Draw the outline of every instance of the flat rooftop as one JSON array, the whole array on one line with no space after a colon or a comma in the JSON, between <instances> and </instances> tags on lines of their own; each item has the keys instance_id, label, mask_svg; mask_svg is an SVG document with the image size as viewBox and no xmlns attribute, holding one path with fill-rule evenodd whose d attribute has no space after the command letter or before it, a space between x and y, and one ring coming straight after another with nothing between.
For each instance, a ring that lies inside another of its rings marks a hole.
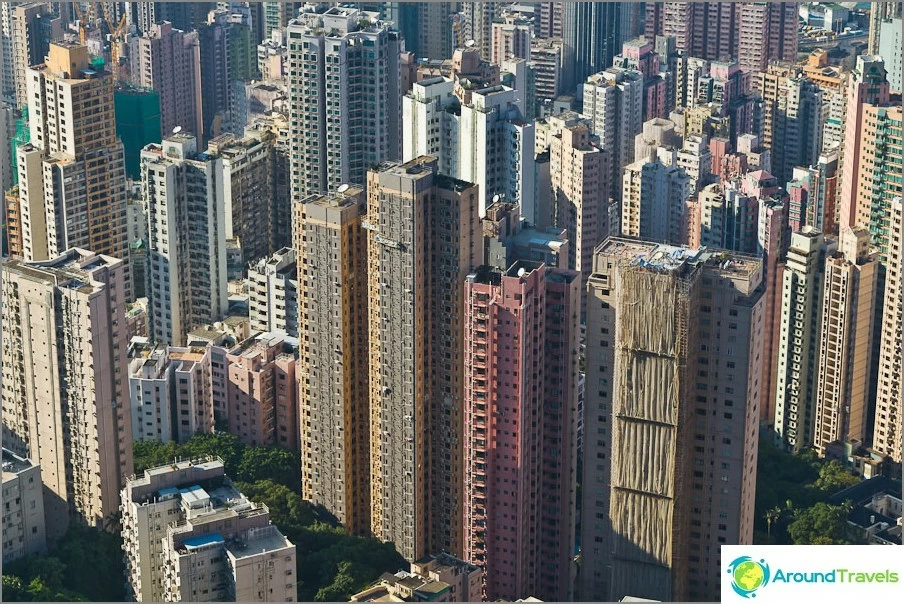
<instances>
[{"instance_id":1,"label":"flat rooftop","mask_svg":"<svg viewBox=\"0 0 904 604\"><path fill-rule=\"evenodd\" d=\"M231 541L227 545L227 551L236 559L246 558L256 556L266 552L274 552L292 547L293 545L274 525L270 525L261 529L250 531L246 539Z\"/></svg>"},{"instance_id":2,"label":"flat rooftop","mask_svg":"<svg viewBox=\"0 0 904 604\"><path fill-rule=\"evenodd\" d=\"M5 481L12 478L23 471L35 466L28 458L20 457L9 450L4 448L2 451L2 479Z\"/></svg>"}]
</instances>

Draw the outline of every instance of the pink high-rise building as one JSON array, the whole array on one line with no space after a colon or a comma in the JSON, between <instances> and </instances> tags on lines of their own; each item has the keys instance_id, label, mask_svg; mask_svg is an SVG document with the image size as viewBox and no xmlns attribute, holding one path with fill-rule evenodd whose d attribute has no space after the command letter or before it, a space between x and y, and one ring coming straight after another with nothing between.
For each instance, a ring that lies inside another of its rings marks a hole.
<instances>
[{"instance_id":1,"label":"pink high-rise building","mask_svg":"<svg viewBox=\"0 0 904 604\"><path fill-rule=\"evenodd\" d=\"M504 273L486 266L469 275L465 283L464 426L464 556L486 569L486 599L512 601L534 595L544 600L570 601L572 595L576 485L576 431L577 423L580 274L550 267L538 262L518 261Z\"/></svg>"},{"instance_id":2,"label":"pink high-rise building","mask_svg":"<svg viewBox=\"0 0 904 604\"><path fill-rule=\"evenodd\" d=\"M771 60L779 60L796 62L798 45L798 2L740 2L738 6L738 41L736 55L743 71L754 72L764 71Z\"/></svg>"},{"instance_id":3,"label":"pink high-rise building","mask_svg":"<svg viewBox=\"0 0 904 604\"><path fill-rule=\"evenodd\" d=\"M287 346L282 337L271 334L261 334L244 342L227 355L227 408L229 432L237 436L247 445L277 445L294 450L298 450L299 432L295 371L296 365L295 355L287 351Z\"/></svg>"},{"instance_id":4,"label":"pink high-rise building","mask_svg":"<svg viewBox=\"0 0 904 604\"><path fill-rule=\"evenodd\" d=\"M667 117L666 102L667 83L660 71L661 67L661 57L654 49L653 43L639 38L623 43L622 53L614 58L614 66L639 71L644 77L643 105L645 122L654 118L663 118Z\"/></svg>"},{"instance_id":5,"label":"pink high-rise building","mask_svg":"<svg viewBox=\"0 0 904 604\"><path fill-rule=\"evenodd\" d=\"M838 200L839 224L839 231L845 227L853 227L857 225L857 196L859 181L867 168L862 159L861 149L864 144L864 131L865 127L864 110L866 105L887 105L890 99L890 88L883 60L880 56L864 55L857 58L856 66L849 79L847 90L847 107L845 117L845 128L841 190ZM868 173L872 177L872 169Z\"/></svg>"},{"instance_id":6,"label":"pink high-rise building","mask_svg":"<svg viewBox=\"0 0 904 604\"><path fill-rule=\"evenodd\" d=\"M786 246L787 207L780 200L766 198L760 200L758 223L758 254L762 256L765 288L763 343L762 387L761 389L760 420L768 423L772 421L774 409L774 395L777 380L776 369L776 348L774 344L778 339L779 323L778 310L781 306L781 290L783 270L782 260Z\"/></svg>"}]
</instances>

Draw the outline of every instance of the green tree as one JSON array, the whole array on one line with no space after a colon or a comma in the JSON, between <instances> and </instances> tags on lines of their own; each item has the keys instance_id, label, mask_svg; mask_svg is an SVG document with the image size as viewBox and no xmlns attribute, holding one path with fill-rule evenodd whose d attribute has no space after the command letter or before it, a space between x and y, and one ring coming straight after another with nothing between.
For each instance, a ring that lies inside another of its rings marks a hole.
<instances>
[{"instance_id":1,"label":"green tree","mask_svg":"<svg viewBox=\"0 0 904 604\"><path fill-rule=\"evenodd\" d=\"M300 459L298 453L276 446L267 447L246 447L243 451L237 469L235 479L242 482L251 483L263 480L270 480L284 485L294 492L301 492L300 476L301 478Z\"/></svg>"},{"instance_id":2,"label":"green tree","mask_svg":"<svg viewBox=\"0 0 904 604\"><path fill-rule=\"evenodd\" d=\"M819 475L813 486L827 494L833 494L859 483L861 478L852 474L837 460L831 460L822 465L819 470Z\"/></svg>"},{"instance_id":3,"label":"green tree","mask_svg":"<svg viewBox=\"0 0 904 604\"><path fill-rule=\"evenodd\" d=\"M794 544L802 545L809 544L850 544L861 540L855 539L852 529L846 521L851 509L849 505L835 506L823 502L819 502L811 507L797 512L794 521L788 526L788 532Z\"/></svg>"}]
</instances>

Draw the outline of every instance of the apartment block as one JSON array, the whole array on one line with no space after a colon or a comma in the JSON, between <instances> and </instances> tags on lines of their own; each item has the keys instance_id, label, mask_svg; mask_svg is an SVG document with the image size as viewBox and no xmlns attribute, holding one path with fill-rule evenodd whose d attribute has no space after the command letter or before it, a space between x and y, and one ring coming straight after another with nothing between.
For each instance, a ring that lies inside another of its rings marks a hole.
<instances>
[{"instance_id":1,"label":"apartment block","mask_svg":"<svg viewBox=\"0 0 904 604\"><path fill-rule=\"evenodd\" d=\"M864 160L864 153L862 149L866 142L865 131L866 122L865 111L867 106L879 107L888 105L890 100L890 90L883 58L872 55L862 55L857 57L856 64L849 77L847 89L847 102L845 118L845 133L843 141L841 189L838 200L839 230L846 226L854 227L861 218L860 180L869 180L875 167L870 168ZM870 192L871 187L866 185L866 192Z\"/></svg>"},{"instance_id":2,"label":"apartment block","mask_svg":"<svg viewBox=\"0 0 904 604\"><path fill-rule=\"evenodd\" d=\"M149 300L150 335L153 341L167 344L180 345L185 343L188 332L197 327L217 321L225 315L228 303L226 276L226 255L223 159L198 152L197 139L192 134L178 133L166 137L162 143L147 145L141 154L142 194L147 207L148 243L146 278L146 290Z\"/></svg>"},{"instance_id":3,"label":"apartment block","mask_svg":"<svg viewBox=\"0 0 904 604\"><path fill-rule=\"evenodd\" d=\"M295 338L299 337L298 294L298 270L295 250L291 248L282 248L270 256L261 258L248 266L249 314L252 333L267 332L278 333Z\"/></svg>"},{"instance_id":4,"label":"apartment block","mask_svg":"<svg viewBox=\"0 0 904 604\"><path fill-rule=\"evenodd\" d=\"M682 228L686 206L686 201L690 196L690 180L684 169L674 164L668 157L668 150L662 149L659 153L671 166L657 159L643 159L626 166L622 180L621 213L621 234L626 237L638 238L651 241L672 242L680 242L682 238ZM674 149L671 154L674 158Z\"/></svg>"},{"instance_id":5,"label":"apartment block","mask_svg":"<svg viewBox=\"0 0 904 604\"><path fill-rule=\"evenodd\" d=\"M204 458L146 469L142 476L132 475L124 485L121 495L122 532L128 584L131 595L137 601L293 601L297 598L296 557L295 547L270 521L267 506L249 501L225 475L222 459Z\"/></svg>"},{"instance_id":6,"label":"apartment block","mask_svg":"<svg viewBox=\"0 0 904 604\"><path fill-rule=\"evenodd\" d=\"M539 105L553 101L562 92L561 83L562 55L563 51L561 39L547 39L545 40L533 40L530 49L530 60L534 64L535 78L535 95Z\"/></svg>"},{"instance_id":7,"label":"apartment block","mask_svg":"<svg viewBox=\"0 0 904 604\"><path fill-rule=\"evenodd\" d=\"M296 247L299 265L299 339L298 388L303 497L328 509L354 534L370 533L369 393L367 255L367 232L361 227L367 203L364 188L349 187L339 193L309 198L297 206Z\"/></svg>"},{"instance_id":8,"label":"apartment block","mask_svg":"<svg viewBox=\"0 0 904 604\"><path fill-rule=\"evenodd\" d=\"M838 191L839 169L839 151L835 149L820 155L817 163L808 167L807 184L808 198L806 223L829 235L836 233L836 203Z\"/></svg>"},{"instance_id":9,"label":"apartment block","mask_svg":"<svg viewBox=\"0 0 904 604\"><path fill-rule=\"evenodd\" d=\"M498 85L471 91L467 102L461 102L454 94L456 83L447 78L432 78L414 85L411 93L403 99L403 162L427 155L437 158L440 173L478 185L480 195L480 217L485 216L486 208L498 196L521 205L524 218L535 223L537 211L534 150L535 136L533 123L525 122L518 100L518 92L506 86Z\"/></svg>"},{"instance_id":10,"label":"apartment block","mask_svg":"<svg viewBox=\"0 0 904 604\"><path fill-rule=\"evenodd\" d=\"M797 58L798 42L798 2L745 2L737 4L738 24L738 38L737 51L730 54L737 57L742 69L748 72L756 72L765 70L770 61L778 60L795 62ZM720 2L724 5L729 3Z\"/></svg>"},{"instance_id":11,"label":"apartment block","mask_svg":"<svg viewBox=\"0 0 904 604\"><path fill-rule=\"evenodd\" d=\"M870 252L868 229L846 227L840 234L838 252L826 259L819 341L816 388L816 424L814 432L814 446L823 455L827 444L854 439L865 442L872 438L871 411L873 392L875 388L875 343L880 336L876 322L878 295L879 264L875 253Z\"/></svg>"},{"instance_id":12,"label":"apartment block","mask_svg":"<svg viewBox=\"0 0 904 604\"><path fill-rule=\"evenodd\" d=\"M904 14L899 14L899 16L882 21L880 25L880 40L879 47L876 53L887 61L888 69L888 77L891 89L898 92L904 91L904 59L900 50L904 42L904 35L902 31L904 27Z\"/></svg>"},{"instance_id":13,"label":"apartment block","mask_svg":"<svg viewBox=\"0 0 904 604\"><path fill-rule=\"evenodd\" d=\"M160 114L161 136L166 137L177 127L200 138L203 134L201 116L201 88L200 51L198 33L194 31L188 33L175 28L171 22L161 22L153 25L140 36L131 38L129 52L131 64L129 69L131 83L139 87L154 89L160 96Z\"/></svg>"},{"instance_id":14,"label":"apartment block","mask_svg":"<svg viewBox=\"0 0 904 604\"><path fill-rule=\"evenodd\" d=\"M483 266L468 276L465 288L465 430L464 434L465 482L463 506L465 517L465 558L483 567L487 573L485 589L487 600L511 600L537 593L550 600L569 600L572 592L577 444L577 374L580 315L580 274L520 260L504 271ZM538 511L537 502L545 502Z\"/></svg>"},{"instance_id":15,"label":"apartment block","mask_svg":"<svg viewBox=\"0 0 904 604\"><path fill-rule=\"evenodd\" d=\"M50 41L62 38L63 32L63 21L49 3L27 2L6 2L0 10L0 39L3 45L2 84L2 96L14 103L15 108L20 109L29 105L29 97L26 82L27 68L42 63L48 51Z\"/></svg>"},{"instance_id":16,"label":"apartment block","mask_svg":"<svg viewBox=\"0 0 904 604\"><path fill-rule=\"evenodd\" d=\"M640 72L613 67L589 77L584 85L583 115L590 120L592 133L599 138L599 147L610 154L608 182L611 188L603 193L609 198L620 202L622 198L621 178L623 169L634 160L634 138L643 131L643 100L644 78Z\"/></svg>"},{"instance_id":17,"label":"apartment block","mask_svg":"<svg viewBox=\"0 0 904 604\"><path fill-rule=\"evenodd\" d=\"M0 304L4 329L3 348L3 438L5 447L41 466L41 477L44 484L48 539L55 540L65 533L70 516L100 529L114 526L119 487L132 468L132 444L130 410L126 391L125 290L122 261L76 248L46 262L11 261L5 264L0 275Z\"/></svg>"},{"instance_id":18,"label":"apartment block","mask_svg":"<svg viewBox=\"0 0 904 604\"><path fill-rule=\"evenodd\" d=\"M479 211L481 196L478 186L437 174L437 160L430 157L421 157L403 164L385 164L369 172L367 217L369 269L368 274L369 307L371 515L372 534L393 543L407 560L416 560L430 551L461 551L462 442L458 439L462 429L461 399L463 338L461 313L464 277L483 255Z\"/></svg>"},{"instance_id":19,"label":"apartment block","mask_svg":"<svg viewBox=\"0 0 904 604\"><path fill-rule=\"evenodd\" d=\"M904 364L901 353L904 335L904 319L901 314L904 307L904 210L901 197L893 199L890 207L888 264L886 268L879 361L878 391L876 401L875 429L873 436L873 447L881 453L888 455L898 463L902 458L902 399L904 395Z\"/></svg>"},{"instance_id":20,"label":"apartment block","mask_svg":"<svg viewBox=\"0 0 904 604\"><path fill-rule=\"evenodd\" d=\"M77 247L123 259L127 258L125 169L122 143L116 138L113 96L113 77L90 64L87 48L77 44L60 42L51 44L46 62L29 67L23 75L28 84L30 143L41 152L41 162L25 162L25 180L36 185L28 187L22 206L44 207L47 245L47 256L33 258L40 261L55 257L69 249ZM125 271L126 291L124 295L129 295L128 270ZM40 169L40 176L32 176L31 168ZM42 235L32 232L32 242ZM32 220L32 230L41 222Z\"/></svg>"},{"instance_id":21,"label":"apartment block","mask_svg":"<svg viewBox=\"0 0 904 604\"><path fill-rule=\"evenodd\" d=\"M368 168L383 161L399 159L401 152L401 104L400 53L405 49L398 33L382 22L370 20L372 15L352 8L330 7L323 12L303 13L288 26L288 70L287 83L289 92L292 190L296 202L309 195L325 193L343 184L364 185Z\"/></svg>"},{"instance_id":22,"label":"apartment block","mask_svg":"<svg viewBox=\"0 0 904 604\"><path fill-rule=\"evenodd\" d=\"M818 375L819 330L822 316L826 257L838 248L833 240L826 241L822 233L811 227L805 227L800 233L793 233L783 273L780 307L774 309L780 313L779 338L775 343L777 347L777 385L775 393L774 429L776 442L790 450L799 451L813 444L816 421L816 408L815 399Z\"/></svg>"},{"instance_id":23,"label":"apartment block","mask_svg":"<svg viewBox=\"0 0 904 604\"><path fill-rule=\"evenodd\" d=\"M880 49L882 45L883 23L888 20L904 17L904 4L899 0L893 0L891 1L883 1L872 3L870 13L869 36L867 52L871 54L881 54Z\"/></svg>"},{"instance_id":24,"label":"apartment block","mask_svg":"<svg viewBox=\"0 0 904 604\"><path fill-rule=\"evenodd\" d=\"M34 463L26 457L19 456L6 449L2 449L2 500L4 504L2 519L2 528L3 564L7 564L24 557L47 554L44 502L44 497L40 466Z\"/></svg>"},{"instance_id":25,"label":"apartment block","mask_svg":"<svg viewBox=\"0 0 904 604\"><path fill-rule=\"evenodd\" d=\"M238 437L244 443L251 446L276 445L292 450L298 450L298 432L299 428L296 373L297 346L295 342L276 334L264 333L253 336L228 352L226 356L227 393L227 408L226 415L230 433Z\"/></svg>"},{"instance_id":26,"label":"apartment block","mask_svg":"<svg viewBox=\"0 0 904 604\"><path fill-rule=\"evenodd\" d=\"M822 152L838 151L842 144L845 131L845 119L847 103L846 90L849 72L838 66L830 66L828 52L822 49L815 49L808 57L807 62L802 65L803 73L822 90L824 118L822 138Z\"/></svg>"},{"instance_id":27,"label":"apartment block","mask_svg":"<svg viewBox=\"0 0 904 604\"><path fill-rule=\"evenodd\" d=\"M582 86L588 78L610 67L614 58L622 48L623 43L634 36L623 24L628 12L635 10L633 6L609 2L563 2L562 7L563 69L563 90L565 94L576 95L579 99L587 90Z\"/></svg>"},{"instance_id":28,"label":"apartment block","mask_svg":"<svg viewBox=\"0 0 904 604\"><path fill-rule=\"evenodd\" d=\"M566 230L569 243L569 268L581 273L581 295L585 298L586 282L592 271L593 250L609 235L608 224L609 204L604 192L610 189L605 179L611 174L607 164L609 154L599 149L591 138L589 129L583 124L564 129L561 134L552 137L550 148L550 172L555 211L555 226Z\"/></svg>"},{"instance_id":29,"label":"apartment block","mask_svg":"<svg viewBox=\"0 0 904 604\"><path fill-rule=\"evenodd\" d=\"M202 346L180 347L151 344L146 337L133 338L129 346L129 385L133 441L145 440L183 443L199 433L212 433L217 423L226 421L226 390L225 349L219 346Z\"/></svg>"},{"instance_id":30,"label":"apartment block","mask_svg":"<svg viewBox=\"0 0 904 604\"><path fill-rule=\"evenodd\" d=\"M489 61L494 64L500 65L506 60L513 58L531 59L531 28L526 22L520 23L493 22L491 26L491 43Z\"/></svg>"},{"instance_id":31,"label":"apartment block","mask_svg":"<svg viewBox=\"0 0 904 604\"><path fill-rule=\"evenodd\" d=\"M750 544L753 538L755 473L758 438L763 318L762 259L737 253L675 247L649 242L610 238L598 248L588 299L583 497L581 598L614 601L628 595L664 601L717 599L723 570L718 549L721 543Z\"/></svg>"}]
</instances>

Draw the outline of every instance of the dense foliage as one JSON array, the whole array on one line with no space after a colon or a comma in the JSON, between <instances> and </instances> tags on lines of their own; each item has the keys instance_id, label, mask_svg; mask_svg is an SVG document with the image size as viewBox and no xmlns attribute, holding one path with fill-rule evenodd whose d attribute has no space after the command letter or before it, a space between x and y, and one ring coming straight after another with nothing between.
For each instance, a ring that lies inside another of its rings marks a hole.
<instances>
[{"instance_id":1,"label":"dense foliage","mask_svg":"<svg viewBox=\"0 0 904 604\"><path fill-rule=\"evenodd\" d=\"M757 466L756 513L754 542L766 544L827 544L859 543L858 536L851 531L846 519L851 509L849 505L838 506L827 503L830 496L859 482L859 477L852 474L839 462L820 459L811 449L795 455L782 451L765 438L760 440Z\"/></svg>"},{"instance_id":2,"label":"dense foliage","mask_svg":"<svg viewBox=\"0 0 904 604\"><path fill-rule=\"evenodd\" d=\"M198 435L184 444L145 442L135 443L134 454L136 472L180 458L185 459L213 455L223 458L226 471L241 491L253 501L264 503L269 508L272 522L296 545L299 583L298 601L347 601L351 595L373 583L383 572L395 572L408 566L391 544L385 544L375 539L350 535L329 512L302 499L300 495L300 460L297 453L278 447L252 447L243 445L235 436L220 433L213 435Z\"/></svg>"},{"instance_id":3,"label":"dense foliage","mask_svg":"<svg viewBox=\"0 0 904 604\"><path fill-rule=\"evenodd\" d=\"M124 569L120 536L81 525L72 525L64 536L51 547L48 555L31 556L3 565L3 601L125 601Z\"/></svg>"}]
</instances>

